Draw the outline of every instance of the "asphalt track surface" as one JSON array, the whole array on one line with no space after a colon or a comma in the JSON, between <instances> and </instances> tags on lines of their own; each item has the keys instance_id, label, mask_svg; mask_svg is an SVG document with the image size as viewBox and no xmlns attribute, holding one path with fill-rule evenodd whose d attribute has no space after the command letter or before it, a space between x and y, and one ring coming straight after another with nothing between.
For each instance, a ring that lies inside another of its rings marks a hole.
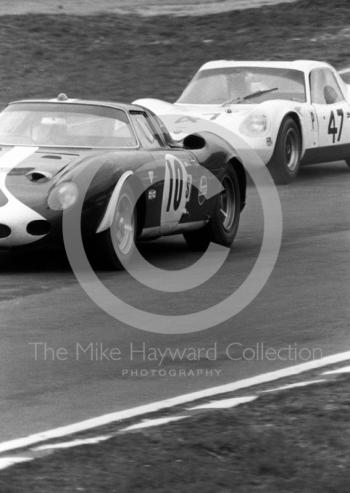
<instances>
[{"instance_id":1,"label":"asphalt track surface","mask_svg":"<svg viewBox=\"0 0 350 493\"><path fill-rule=\"evenodd\" d=\"M159 335L130 328L106 315L87 297L73 276L63 256L53 253L31 256L0 254L0 309L0 358L1 412L0 441L12 439L111 412L229 382L302 362L301 358L269 360L249 353L245 361L239 349L232 355L240 360L232 361L227 357L226 348L232 343L251 349L262 343L277 350L292 345L302 355L301 348L307 348L319 357L348 350L350 346L349 261L350 239L349 217L350 201L350 171L343 162L305 167L293 185L279 188L283 212L284 227L282 249L274 272L259 296L241 313L226 323L206 331L183 335ZM100 277L108 287L134 305L150 311L175 314L205 307L229 295L244 279L254 264L261 243L262 231L262 216L260 202L253 187L248 189L248 205L242 216L239 234L226 264L211 281L198 289L181 294L165 295L140 286L125 273L101 272ZM188 251L181 237L173 237L146 244L142 250L148 259L164 269L181 268L194 262L196 255ZM168 359L162 363L147 360L140 354L131 359L130 348L141 349L143 342L146 347L170 348L202 347L207 349L217 343L216 360L184 361ZM77 353L77 344L84 348L92 342L102 344L104 348L119 348L122 359L93 361L89 354ZM212 370L212 374L193 376L123 376L122 371L156 369L166 370ZM64 348L69 353L66 361L52 360L52 353L39 350L35 359L33 342L45 344L47 348Z\"/></svg>"}]
</instances>

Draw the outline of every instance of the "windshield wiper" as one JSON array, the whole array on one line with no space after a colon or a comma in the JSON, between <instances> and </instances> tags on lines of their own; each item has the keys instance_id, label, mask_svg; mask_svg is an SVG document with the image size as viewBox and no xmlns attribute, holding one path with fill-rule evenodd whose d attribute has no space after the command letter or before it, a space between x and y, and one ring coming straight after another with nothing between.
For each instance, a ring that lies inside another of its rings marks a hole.
<instances>
[{"instance_id":1,"label":"windshield wiper","mask_svg":"<svg viewBox=\"0 0 350 493\"><path fill-rule=\"evenodd\" d=\"M267 93L275 91L279 89L278 87L273 87L275 88L264 89L266 90L260 90L247 95L248 96L243 97L243 100L246 100L263 95L263 94L267 94Z\"/></svg>"},{"instance_id":2,"label":"windshield wiper","mask_svg":"<svg viewBox=\"0 0 350 493\"><path fill-rule=\"evenodd\" d=\"M232 104L242 103L243 99L242 97L236 97L234 98L230 98L230 99L226 101L221 104L222 107Z\"/></svg>"},{"instance_id":3,"label":"windshield wiper","mask_svg":"<svg viewBox=\"0 0 350 493\"><path fill-rule=\"evenodd\" d=\"M278 87L273 87L275 88L271 88L263 90L256 91L247 95L243 97L238 97L230 99L224 102L221 106L225 106L231 104L240 104L244 101L260 96L267 93L275 91L279 89Z\"/></svg>"}]
</instances>

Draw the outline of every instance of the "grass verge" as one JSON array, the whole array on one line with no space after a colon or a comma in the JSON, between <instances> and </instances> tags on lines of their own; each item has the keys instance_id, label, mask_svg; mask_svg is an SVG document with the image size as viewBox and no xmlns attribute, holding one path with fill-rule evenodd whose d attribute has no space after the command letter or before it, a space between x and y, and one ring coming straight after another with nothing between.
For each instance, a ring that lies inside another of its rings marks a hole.
<instances>
[{"instance_id":1,"label":"grass verge","mask_svg":"<svg viewBox=\"0 0 350 493\"><path fill-rule=\"evenodd\" d=\"M110 14L95 16L40 15L4 16L0 18L0 82L2 102L19 98L36 97L53 97L63 90L73 97L85 97L129 101L141 97L157 97L168 100L175 100L189 79L201 64L211 59L281 59L312 58L329 61L339 67L350 63L348 46L350 33L348 22L350 10L348 0L301 0L296 2L194 18L119 16Z\"/></svg>"}]
</instances>

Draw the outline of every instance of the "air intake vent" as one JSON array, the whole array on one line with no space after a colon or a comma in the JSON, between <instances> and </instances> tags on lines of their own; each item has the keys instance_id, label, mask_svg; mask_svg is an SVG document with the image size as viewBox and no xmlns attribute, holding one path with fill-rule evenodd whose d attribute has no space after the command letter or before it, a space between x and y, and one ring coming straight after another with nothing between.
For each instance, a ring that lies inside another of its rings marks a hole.
<instances>
[{"instance_id":1,"label":"air intake vent","mask_svg":"<svg viewBox=\"0 0 350 493\"><path fill-rule=\"evenodd\" d=\"M42 158L49 159L53 159L58 160L62 159L62 157L58 155L45 155L43 156L42 157Z\"/></svg>"},{"instance_id":2,"label":"air intake vent","mask_svg":"<svg viewBox=\"0 0 350 493\"><path fill-rule=\"evenodd\" d=\"M0 224L0 240L1 238L5 238L11 235L11 229L7 226L3 224Z\"/></svg>"},{"instance_id":3,"label":"air intake vent","mask_svg":"<svg viewBox=\"0 0 350 493\"><path fill-rule=\"evenodd\" d=\"M44 171L38 171L35 170L28 172L26 175L30 181L41 183L44 183L50 181L52 178L52 174L48 172Z\"/></svg>"},{"instance_id":4,"label":"air intake vent","mask_svg":"<svg viewBox=\"0 0 350 493\"><path fill-rule=\"evenodd\" d=\"M40 236L48 234L50 230L50 225L47 221L43 220L37 220L30 222L27 226L27 232L32 235L35 236Z\"/></svg>"}]
</instances>

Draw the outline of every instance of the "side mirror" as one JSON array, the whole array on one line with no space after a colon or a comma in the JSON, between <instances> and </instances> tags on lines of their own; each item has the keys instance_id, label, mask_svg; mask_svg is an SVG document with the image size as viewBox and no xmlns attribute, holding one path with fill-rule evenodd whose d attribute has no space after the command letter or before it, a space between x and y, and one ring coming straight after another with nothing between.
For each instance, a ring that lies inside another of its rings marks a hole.
<instances>
[{"instance_id":1,"label":"side mirror","mask_svg":"<svg viewBox=\"0 0 350 493\"><path fill-rule=\"evenodd\" d=\"M197 134L189 134L184 138L183 143L184 148L192 150L201 149L202 149L206 146L206 142L205 140L201 135Z\"/></svg>"}]
</instances>

